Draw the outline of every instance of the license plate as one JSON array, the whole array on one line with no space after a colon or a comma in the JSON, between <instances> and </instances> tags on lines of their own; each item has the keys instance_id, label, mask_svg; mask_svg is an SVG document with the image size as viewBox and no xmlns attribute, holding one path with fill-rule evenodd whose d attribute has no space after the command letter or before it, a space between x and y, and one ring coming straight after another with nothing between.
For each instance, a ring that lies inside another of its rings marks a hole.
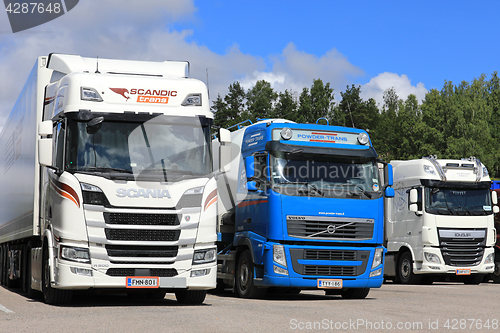
<instances>
[{"instance_id":1,"label":"license plate","mask_svg":"<svg viewBox=\"0 0 500 333\"><path fill-rule=\"evenodd\" d=\"M456 275L469 275L471 274L471 270L469 269L457 269L456 271Z\"/></svg>"},{"instance_id":2,"label":"license plate","mask_svg":"<svg viewBox=\"0 0 500 333\"><path fill-rule=\"evenodd\" d=\"M126 288L159 288L159 277L126 277Z\"/></svg>"},{"instance_id":3,"label":"license plate","mask_svg":"<svg viewBox=\"0 0 500 333\"><path fill-rule=\"evenodd\" d=\"M318 278L317 283L318 288L324 288L341 289L342 287L342 280L340 279L319 279Z\"/></svg>"}]
</instances>

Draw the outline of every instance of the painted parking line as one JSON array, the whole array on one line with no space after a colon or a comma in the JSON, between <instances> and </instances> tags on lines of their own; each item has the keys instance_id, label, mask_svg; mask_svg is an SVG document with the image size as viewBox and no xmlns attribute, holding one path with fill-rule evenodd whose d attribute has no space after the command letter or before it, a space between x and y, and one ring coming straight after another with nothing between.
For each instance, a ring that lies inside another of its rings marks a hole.
<instances>
[{"instance_id":1,"label":"painted parking line","mask_svg":"<svg viewBox=\"0 0 500 333\"><path fill-rule=\"evenodd\" d=\"M2 311L6 313L15 313L12 311L0 304L0 311Z\"/></svg>"}]
</instances>

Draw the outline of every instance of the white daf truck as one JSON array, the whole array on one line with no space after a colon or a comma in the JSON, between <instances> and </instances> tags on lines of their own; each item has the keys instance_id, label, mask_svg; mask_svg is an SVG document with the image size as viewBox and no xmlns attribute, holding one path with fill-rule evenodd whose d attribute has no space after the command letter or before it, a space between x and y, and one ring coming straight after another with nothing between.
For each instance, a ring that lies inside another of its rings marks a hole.
<instances>
[{"instance_id":1,"label":"white daf truck","mask_svg":"<svg viewBox=\"0 0 500 333\"><path fill-rule=\"evenodd\" d=\"M189 78L189 63L176 61L152 62L84 58L74 55L51 54L39 57L0 135L0 183L3 189L0 194L0 276L2 284L9 286L21 285L32 298L40 291L48 304L69 303L74 289L117 289L132 295L143 294L150 298L162 299L166 292L174 292L178 301L185 303L202 303L208 290L216 286L216 183L213 177L210 132L214 117L210 111L206 86L201 81Z\"/></svg>"},{"instance_id":2,"label":"white daf truck","mask_svg":"<svg viewBox=\"0 0 500 333\"><path fill-rule=\"evenodd\" d=\"M438 275L471 284L479 284L485 275L494 271L494 248L496 237L493 213L498 211L496 193L490 194L491 182L486 168L479 160L472 157L467 159L457 160L438 159L433 156L415 160L389 162L393 165L395 198L386 198L387 205L385 229L387 250L384 273L385 277L404 284L431 283Z\"/></svg>"}]
</instances>

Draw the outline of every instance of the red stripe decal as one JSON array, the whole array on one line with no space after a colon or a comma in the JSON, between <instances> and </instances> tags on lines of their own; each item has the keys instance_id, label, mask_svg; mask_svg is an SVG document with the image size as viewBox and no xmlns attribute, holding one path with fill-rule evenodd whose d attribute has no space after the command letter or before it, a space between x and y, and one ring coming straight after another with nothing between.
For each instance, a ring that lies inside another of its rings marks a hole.
<instances>
[{"instance_id":1,"label":"red stripe decal","mask_svg":"<svg viewBox=\"0 0 500 333\"><path fill-rule=\"evenodd\" d=\"M51 184L57 193L62 196L74 202L77 206L78 207L80 207L80 202L78 196L78 195L74 189L68 185L59 181L55 179L51 179Z\"/></svg>"},{"instance_id":2,"label":"red stripe decal","mask_svg":"<svg viewBox=\"0 0 500 333\"><path fill-rule=\"evenodd\" d=\"M239 203L238 204L238 208L242 208L245 207L262 203L266 203L269 201L267 200L246 200L248 201L243 201Z\"/></svg>"},{"instance_id":3,"label":"red stripe decal","mask_svg":"<svg viewBox=\"0 0 500 333\"><path fill-rule=\"evenodd\" d=\"M321 135L328 135L337 136L337 134L331 133L325 133L317 132L313 132L310 134Z\"/></svg>"},{"instance_id":4,"label":"red stripe decal","mask_svg":"<svg viewBox=\"0 0 500 333\"><path fill-rule=\"evenodd\" d=\"M205 210L212 204L216 201L217 194L217 190L215 189L208 195L205 201L204 207L204 211ZM215 198L215 201L211 200Z\"/></svg>"}]
</instances>

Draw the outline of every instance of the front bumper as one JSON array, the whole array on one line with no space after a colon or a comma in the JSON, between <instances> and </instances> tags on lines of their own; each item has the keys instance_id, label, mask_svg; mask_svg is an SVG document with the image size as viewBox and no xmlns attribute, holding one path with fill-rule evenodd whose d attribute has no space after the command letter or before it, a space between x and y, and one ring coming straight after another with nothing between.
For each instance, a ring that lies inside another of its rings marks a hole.
<instances>
[{"instance_id":1,"label":"front bumper","mask_svg":"<svg viewBox=\"0 0 500 333\"><path fill-rule=\"evenodd\" d=\"M376 288L381 287L383 280L383 259L381 264L372 269L372 265L375 251L375 247L336 247L316 246L284 245L287 265L280 265L273 261L273 243L267 243L265 247L271 249L264 252L264 265L262 277L254 280L254 285L262 287L290 287L308 289L318 289L318 280L325 280L329 279L342 280L342 288ZM288 275L275 273L275 266L286 271ZM380 273L376 276L369 277L375 272Z\"/></svg>"},{"instance_id":2,"label":"front bumper","mask_svg":"<svg viewBox=\"0 0 500 333\"><path fill-rule=\"evenodd\" d=\"M126 276L110 276L103 272L90 268L90 265L84 265L76 263L70 263L59 261L56 266L55 273L55 280L51 285L57 289L70 289L74 290L83 289L126 289ZM175 289L208 290L216 287L216 262L210 264L193 266L193 268L185 271L173 277L159 277L159 288ZM208 274L201 276L191 277L192 270L202 270L207 269L211 270ZM82 268L92 272L92 276L83 275L74 273L75 267Z\"/></svg>"},{"instance_id":3,"label":"front bumper","mask_svg":"<svg viewBox=\"0 0 500 333\"><path fill-rule=\"evenodd\" d=\"M437 255L440 260L440 264L436 263L428 262L424 259L422 263L420 264L416 262L414 264L414 270L415 274L457 274L457 270L462 271L466 271L470 270L470 274L486 274L493 273L495 264L493 262L485 265L485 261L489 254L495 253L493 248L484 248L484 254L482 260L480 264L475 266L455 266L445 265L441 252L440 248L431 248L425 247L423 252L433 253L431 254Z\"/></svg>"}]
</instances>

